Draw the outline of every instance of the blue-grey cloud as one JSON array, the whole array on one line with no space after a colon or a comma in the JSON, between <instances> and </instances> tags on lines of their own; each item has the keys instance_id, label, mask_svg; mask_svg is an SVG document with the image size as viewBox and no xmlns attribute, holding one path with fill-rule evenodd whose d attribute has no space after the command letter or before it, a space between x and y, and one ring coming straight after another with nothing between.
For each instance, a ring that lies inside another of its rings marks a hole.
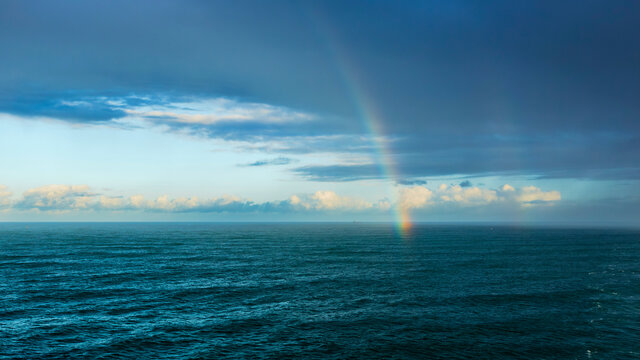
<instances>
[{"instance_id":1,"label":"blue-grey cloud","mask_svg":"<svg viewBox=\"0 0 640 360\"><path fill-rule=\"evenodd\" d=\"M400 179L395 182L400 185L426 185L428 181L416 179Z\"/></svg>"},{"instance_id":2,"label":"blue-grey cloud","mask_svg":"<svg viewBox=\"0 0 640 360\"><path fill-rule=\"evenodd\" d=\"M3 112L26 117L46 117L59 119L72 122L104 122L125 117L126 113L121 107L115 106L106 102L106 98L90 96L72 93L50 94L34 94L30 93L21 95L0 96L0 112Z\"/></svg>"},{"instance_id":3,"label":"blue-grey cloud","mask_svg":"<svg viewBox=\"0 0 640 360\"><path fill-rule=\"evenodd\" d=\"M472 184L469 180L465 180L461 182L460 182L459 186L463 188L467 188L472 186Z\"/></svg>"},{"instance_id":4,"label":"blue-grey cloud","mask_svg":"<svg viewBox=\"0 0 640 360\"><path fill-rule=\"evenodd\" d=\"M388 175L382 172L381 168L374 164L365 164L361 165L319 165L298 167L293 170L295 173L309 180L316 181L329 182L352 181L368 179L382 179L387 177Z\"/></svg>"},{"instance_id":5,"label":"blue-grey cloud","mask_svg":"<svg viewBox=\"0 0 640 360\"><path fill-rule=\"evenodd\" d=\"M277 158L261 160L246 164L240 166L257 167L263 166L278 165L286 165L291 163L295 161L295 160L290 158L284 157L277 157Z\"/></svg>"}]
</instances>

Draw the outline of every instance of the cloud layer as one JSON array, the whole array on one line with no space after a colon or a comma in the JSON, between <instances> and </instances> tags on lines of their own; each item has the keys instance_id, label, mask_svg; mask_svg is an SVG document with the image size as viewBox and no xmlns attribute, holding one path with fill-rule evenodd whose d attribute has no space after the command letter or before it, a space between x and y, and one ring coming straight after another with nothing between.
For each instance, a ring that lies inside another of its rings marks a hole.
<instances>
[{"instance_id":1,"label":"cloud layer","mask_svg":"<svg viewBox=\"0 0 640 360\"><path fill-rule=\"evenodd\" d=\"M183 197L173 198L163 195L150 200L141 195L121 196L109 196L92 191L88 185L48 185L30 189L23 193L21 198L15 199L5 186L0 185L0 205L10 210L60 213L78 211L99 211L122 212L132 211L182 213L196 212L205 213L255 213L278 212L283 213L298 212L386 212L397 206L407 210L431 208L437 209L438 205L453 204L463 207L487 206L496 203L527 207L542 205L551 205L562 199L558 191L544 191L532 185L518 189L506 184L498 189L486 189L475 187L450 186L442 184L435 191L423 186L399 187L398 203L393 203L386 199L371 201L358 198L340 195L333 191L324 190L309 194L293 194L288 199L258 203L241 197L227 195L216 198Z\"/></svg>"},{"instance_id":2,"label":"cloud layer","mask_svg":"<svg viewBox=\"0 0 640 360\"><path fill-rule=\"evenodd\" d=\"M475 186L466 186L456 185L450 186L442 183L435 191L422 186L415 186L400 189L399 206L405 209L420 209L445 204L453 204L464 207L477 206L482 206L494 203L509 204L516 204L522 207L530 207L538 205L552 205L556 202L561 200L561 194L557 191L544 191L534 186L526 186L520 189L516 189L510 185L506 184L497 189L486 189Z\"/></svg>"},{"instance_id":3,"label":"cloud layer","mask_svg":"<svg viewBox=\"0 0 640 360\"><path fill-rule=\"evenodd\" d=\"M483 7L472 1L454 0L445 2L403 1L295 2L192 2L166 1L160 6L151 1L70 2L8 1L0 3L0 112L26 118L48 117L76 124L119 124L125 119L136 118L174 130L219 139L246 141L246 147L281 154L321 152L374 154L363 104L374 106L384 132L375 135L397 140L389 146L402 181L445 175L523 174L550 178L640 179L640 111L636 101L640 96L639 2L612 5L603 1L582 2L578 12L574 4L554 1L517 2L499 0ZM309 180L348 181L382 177L373 161L366 164L325 163L320 166L303 165L293 171Z\"/></svg>"}]
</instances>

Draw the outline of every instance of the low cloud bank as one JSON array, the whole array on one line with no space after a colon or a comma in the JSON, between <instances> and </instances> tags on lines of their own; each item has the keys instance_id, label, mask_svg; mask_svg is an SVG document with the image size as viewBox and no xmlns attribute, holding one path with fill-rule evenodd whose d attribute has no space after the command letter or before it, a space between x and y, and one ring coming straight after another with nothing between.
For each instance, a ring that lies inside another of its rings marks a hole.
<instances>
[{"instance_id":1,"label":"low cloud bank","mask_svg":"<svg viewBox=\"0 0 640 360\"><path fill-rule=\"evenodd\" d=\"M258 203L238 196L226 195L215 198L184 197L172 198L165 194L154 199L147 199L143 195L121 196L112 196L101 194L91 191L88 185L48 185L27 190L23 193L21 198L13 200L6 186L0 185L0 206L17 211L59 212L80 211L128 211L173 212L179 213L190 212L216 213L223 212L235 213L252 212L276 212L311 211L356 211L377 209L388 210L391 206L388 201L381 201L373 203L361 199L340 195L332 191L318 191L312 194L294 195L285 200Z\"/></svg>"},{"instance_id":2,"label":"low cloud bank","mask_svg":"<svg viewBox=\"0 0 640 360\"><path fill-rule=\"evenodd\" d=\"M544 191L534 186L527 186L517 189L507 183L497 189L486 189L475 186L466 186L456 185L450 186L442 183L437 189L431 190L422 186L418 186L408 187L400 189L398 206L405 209L418 209L430 207L442 204L455 204L466 207L473 206L483 206L494 203L505 203L516 204L522 207L529 207L539 205L552 205L561 199L561 194L557 191Z\"/></svg>"},{"instance_id":3,"label":"low cloud bank","mask_svg":"<svg viewBox=\"0 0 640 360\"><path fill-rule=\"evenodd\" d=\"M517 189L507 184L495 189L486 189L475 186L469 187L443 184L433 190L423 186L400 187L396 203L384 198L374 202L354 197L340 195L333 191L324 190L309 194L295 194L284 200L262 202L258 203L248 199L230 195L213 198L185 197L170 198L167 194L149 200L142 195L122 196L113 196L97 193L87 185L48 185L30 189L24 192L20 198L14 199L7 186L0 185L0 208L4 211L29 211L59 213L75 211L113 211L118 212L131 211L181 213L197 212L204 213L260 213L277 212L281 213L300 212L385 212L397 207L407 210L429 209L437 210L439 206L480 207L494 204L509 205L525 208L536 206L549 206L561 200L561 194L557 191L544 191L534 186L527 186Z\"/></svg>"}]
</instances>

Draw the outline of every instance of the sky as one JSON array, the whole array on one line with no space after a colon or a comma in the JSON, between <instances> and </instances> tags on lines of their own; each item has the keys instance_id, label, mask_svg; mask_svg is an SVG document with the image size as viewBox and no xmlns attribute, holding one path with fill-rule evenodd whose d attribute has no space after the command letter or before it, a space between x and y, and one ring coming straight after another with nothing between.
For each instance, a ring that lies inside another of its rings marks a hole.
<instances>
[{"instance_id":1,"label":"sky","mask_svg":"<svg viewBox=\"0 0 640 360\"><path fill-rule=\"evenodd\" d=\"M428 222L543 222L640 226L640 3L635 1L242 1L2 1L0 10L0 221L353 221Z\"/></svg>"}]
</instances>

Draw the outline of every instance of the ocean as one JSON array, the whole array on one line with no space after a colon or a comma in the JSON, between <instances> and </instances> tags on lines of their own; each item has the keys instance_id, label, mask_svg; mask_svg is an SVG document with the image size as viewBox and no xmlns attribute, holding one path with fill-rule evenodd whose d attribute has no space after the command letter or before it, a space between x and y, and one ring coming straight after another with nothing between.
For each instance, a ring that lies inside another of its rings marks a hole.
<instances>
[{"instance_id":1,"label":"ocean","mask_svg":"<svg viewBox=\"0 0 640 360\"><path fill-rule=\"evenodd\" d=\"M0 359L501 359L640 359L640 230L453 225L418 225L402 238L387 224L227 224L205 223L0 223Z\"/></svg>"}]
</instances>

